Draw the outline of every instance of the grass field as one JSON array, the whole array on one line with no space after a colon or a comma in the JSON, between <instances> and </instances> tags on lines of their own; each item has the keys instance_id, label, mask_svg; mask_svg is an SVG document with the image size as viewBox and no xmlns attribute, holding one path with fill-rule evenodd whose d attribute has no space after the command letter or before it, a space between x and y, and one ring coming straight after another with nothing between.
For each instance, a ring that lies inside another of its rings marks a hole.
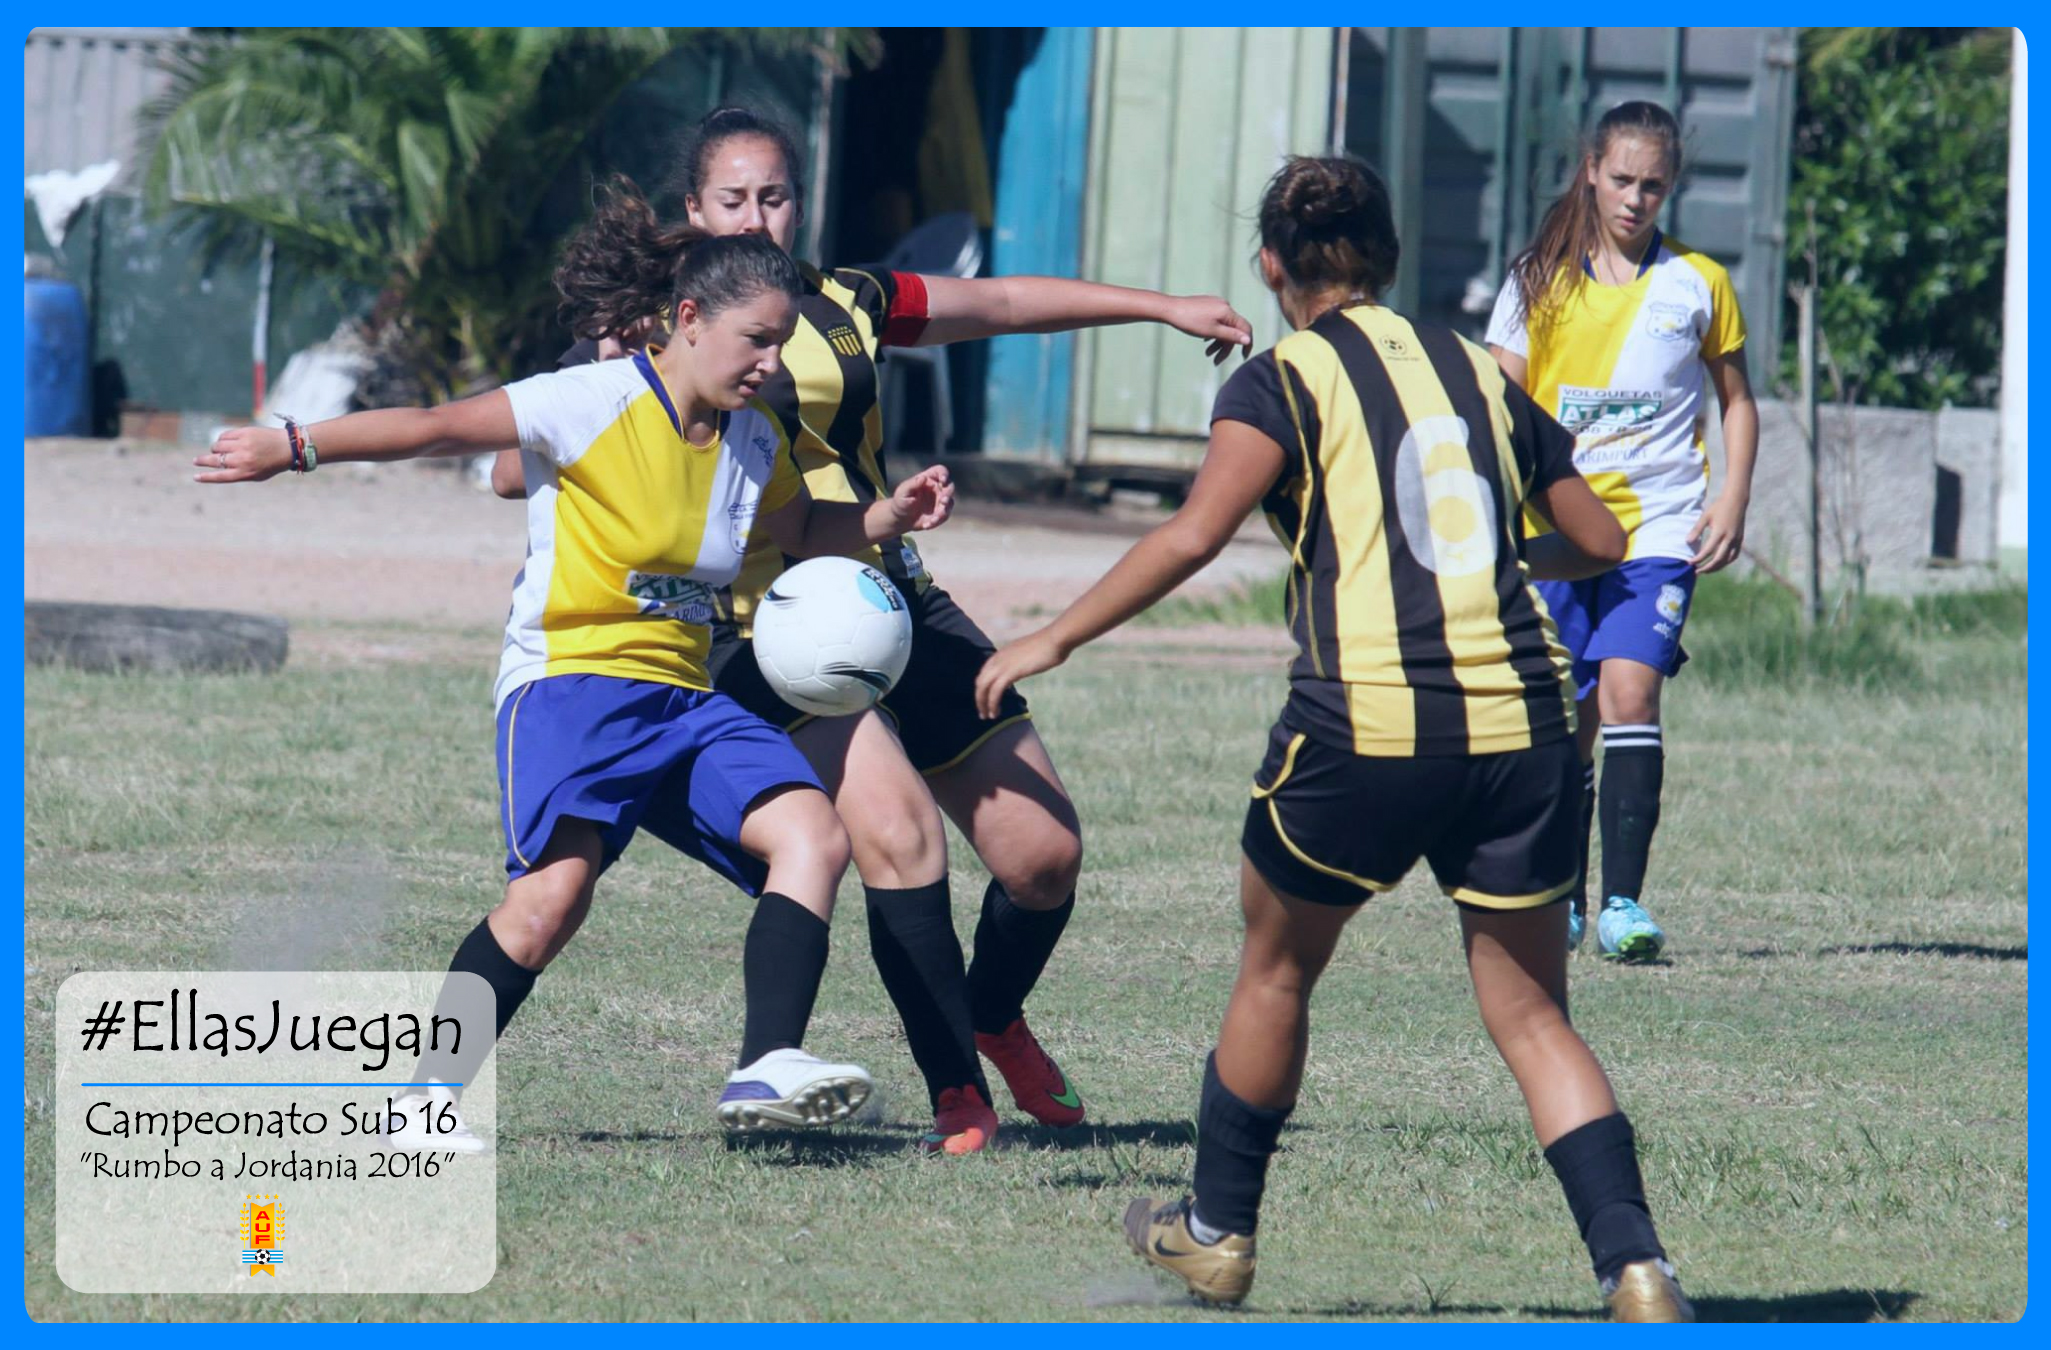
<instances>
[{"instance_id":1,"label":"grass field","mask_svg":"<svg viewBox=\"0 0 2051 1350\"><path fill-rule=\"evenodd\" d=\"M1600 1306L1562 1199L1470 1005L1450 906L1419 876L1357 920L1319 993L1307 1089L1272 1174L1258 1281L1246 1313L1214 1314L1171 1296L1124 1251L1115 1219L1131 1194L1180 1187L1189 1172L1197 1079L1233 970L1236 822L1282 687L1274 662L1091 652L1029 690L1084 819L1089 859L1074 924L1032 1006L1035 1024L1089 1099L1093 1124L1065 1133L1020 1125L997 1153L960 1161L914 1156L924 1099L868 961L857 890L846 888L812 1045L868 1063L884 1100L879 1120L826 1135L730 1147L709 1112L738 1037L743 900L645 839L608 878L590 923L539 988L500 1052L500 1268L491 1286L469 1297L80 1297L52 1269L52 1005L67 973L102 968L436 968L496 896L498 843L486 664L496 640L480 633L477 663L292 669L279 678L112 679L31 670L26 685L26 1307L40 1319L1215 1319L1219 1318L1594 1319ZM1750 598L1704 596L1697 677L1677 681L1668 704L1670 771L1651 902L1673 939L1669 964L1628 970L1577 960L1574 1011L1638 1126L1654 1213L1705 1320L1963 1320L2016 1318L2026 1305L2026 659L2019 602L1982 624L1906 614L1886 621L1915 672L1852 680L1836 666L1745 647ZM957 917L966 939L983 878L956 840Z\"/></svg>"}]
</instances>

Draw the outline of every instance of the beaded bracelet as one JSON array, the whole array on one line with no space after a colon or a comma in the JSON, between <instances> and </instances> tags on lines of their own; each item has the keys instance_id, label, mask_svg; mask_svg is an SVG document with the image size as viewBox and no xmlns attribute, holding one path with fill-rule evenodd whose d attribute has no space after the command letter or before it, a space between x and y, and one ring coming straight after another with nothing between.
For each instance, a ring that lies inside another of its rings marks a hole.
<instances>
[{"instance_id":1,"label":"beaded bracelet","mask_svg":"<svg viewBox=\"0 0 2051 1350\"><path fill-rule=\"evenodd\" d=\"M311 439L291 416L283 416L290 450L292 471L301 474L313 472L317 466L317 450Z\"/></svg>"}]
</instances>

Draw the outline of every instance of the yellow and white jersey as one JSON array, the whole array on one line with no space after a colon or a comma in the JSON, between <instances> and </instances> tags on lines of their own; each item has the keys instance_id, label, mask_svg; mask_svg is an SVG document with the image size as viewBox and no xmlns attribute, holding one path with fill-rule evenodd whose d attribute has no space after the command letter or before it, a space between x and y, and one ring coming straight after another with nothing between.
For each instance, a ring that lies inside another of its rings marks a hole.
<instances>
[{"instance_id":1,"label":"yellow and white jersey","mask_svg":"<svg viewBox=\"0 0 2051 1350\"><path fill-rule=\"evenodd\" d=\"M601 674L709 690L705 661L718 588L732 584L759 529L758 516L787 504L804 486L777 419L755 403L722 418L718 439L703 447L686 441L674 402L646 353L536 376L505 387L517 424L528 491L528 554L515 586L495 693L498 703L535 678L572 673Z\"/></svg>"},{"instance_id":2,"label":"yellow and white jersey","mask_svg":"<svg viewBox=\"0 0 2051 1350\"><path fill-rule=\"evenodd\" d=\"M1486 342L1527 358L1526 388L1536 402L1576 435L1575 464L1601 500L1614 512L1628 535L1627 559L1693 557L1687 538L1705 507L1709 469L1703 433L1712 402L1705 362L1741 349L1747 331L1725 268L1675 239L1659 237L1637 279L1624 286L1606 286L1584 278L1557 310L1529 326L1513 275L1504 283L1488 327ZM1550 528L1528 512L1526 522L1534 534Z\"/></svg>"}]
</instances>

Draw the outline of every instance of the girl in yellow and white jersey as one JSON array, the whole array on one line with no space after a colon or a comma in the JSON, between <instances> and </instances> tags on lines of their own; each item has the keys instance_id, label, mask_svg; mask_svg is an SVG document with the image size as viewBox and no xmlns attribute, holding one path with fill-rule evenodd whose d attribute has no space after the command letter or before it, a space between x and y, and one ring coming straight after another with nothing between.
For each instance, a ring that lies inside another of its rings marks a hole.
<instances>
[{"instance_id":1,"label":"girl in yellow and white jersey","mask_svg":"<svg viewBox=\"0 0 2051 1350\"><path fill-rule=\"evenodd\" d=\"M1573 183L1550 207L1531 246L1514 260L1489 324L1486 342L1507 373L1576 437L1575 465L1625 528L1626 561L1607 574L1581 582L1540 582L1540 591L1574 660L1584 772L1584 841L1596 812L1594 744L1598 729L1605 748L1601 799L1603 906L1596 928L1603 953L1623 960L1651 960L1664 950L1665 935L1640 904L1650 845L1658 821L1664 761L1660 719L1661 686L1687 659L1680 642L1696 578L1730 565L1741 551L1759 426L1744 362L1745 325L1726 271L1709 257L1662 233L1656 221L1681 169L1680 127L1669 111L1648 102L1626 102L1605 113L1594 130ZM1727 476L1712 500L1703 434L1711 389L1720 407ZM1569 926L1569 946L1579 947L1585 928L1585 875Z\"/></svg>"},{"instance_id":2,"label":"girl in yellow and white jersey","mask_svg":"<svg viewBox=\"0 0 2051 1350\"><path fill-rule=\"evenodd\" d=\"M660 229L636 192L612 193L563 266L628 255L669 287L677 323L669 346L621 361L551 373L438 408L368 411L305 427L233 429L197 462L202 483L258 481L330 460L386 460L521 447L530 486L528 560L515 587L497 685L499 767L508 882L502 902L459 945L450 972L477 974L495 991L499 1033L588 913L597 880L642 828L758 897L743 951L746 1018L740 1055L716 1110L729 1129L827 1124L845 1117L868 1095L871 1079L858 1065L825 1063L800 1049L824 967L834 893L851 856L848 836L813 771L784 733L713 689L706 663L716 590L731 584L758 535L792 556L855 552L946 519L954 492L943 469L927 470L867 504L812 501L778 420L754 400L795 328L802 277L787 253L767 238ZM468 1081L493 1044L477 1037L466 1054L423 1065L420 1092L431 1096ZM418 1144L483 1151L487 1144L461 1129Z\"/></svg>"}]
</instances>

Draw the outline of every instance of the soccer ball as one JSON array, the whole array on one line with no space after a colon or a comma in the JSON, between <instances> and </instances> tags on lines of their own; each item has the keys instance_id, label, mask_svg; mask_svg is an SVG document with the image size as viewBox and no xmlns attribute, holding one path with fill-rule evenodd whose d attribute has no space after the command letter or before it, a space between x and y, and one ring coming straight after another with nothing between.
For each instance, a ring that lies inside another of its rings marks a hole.
<instances>
[{"instance_id":1,"label":"soccer ball","mask_svg":"<svg viewBox=\"0 0 2051 1350\"><path fill-rule=\"evenodd\" d=\"M881 571L848 557L817 557L783 572L768 588L754 615L753 646L757 663L769 686L784 700L800 710L825 717L860 713L889 692L905 669L911 649L912 624L904 598Z\"/></svg>"}]
</instances>

